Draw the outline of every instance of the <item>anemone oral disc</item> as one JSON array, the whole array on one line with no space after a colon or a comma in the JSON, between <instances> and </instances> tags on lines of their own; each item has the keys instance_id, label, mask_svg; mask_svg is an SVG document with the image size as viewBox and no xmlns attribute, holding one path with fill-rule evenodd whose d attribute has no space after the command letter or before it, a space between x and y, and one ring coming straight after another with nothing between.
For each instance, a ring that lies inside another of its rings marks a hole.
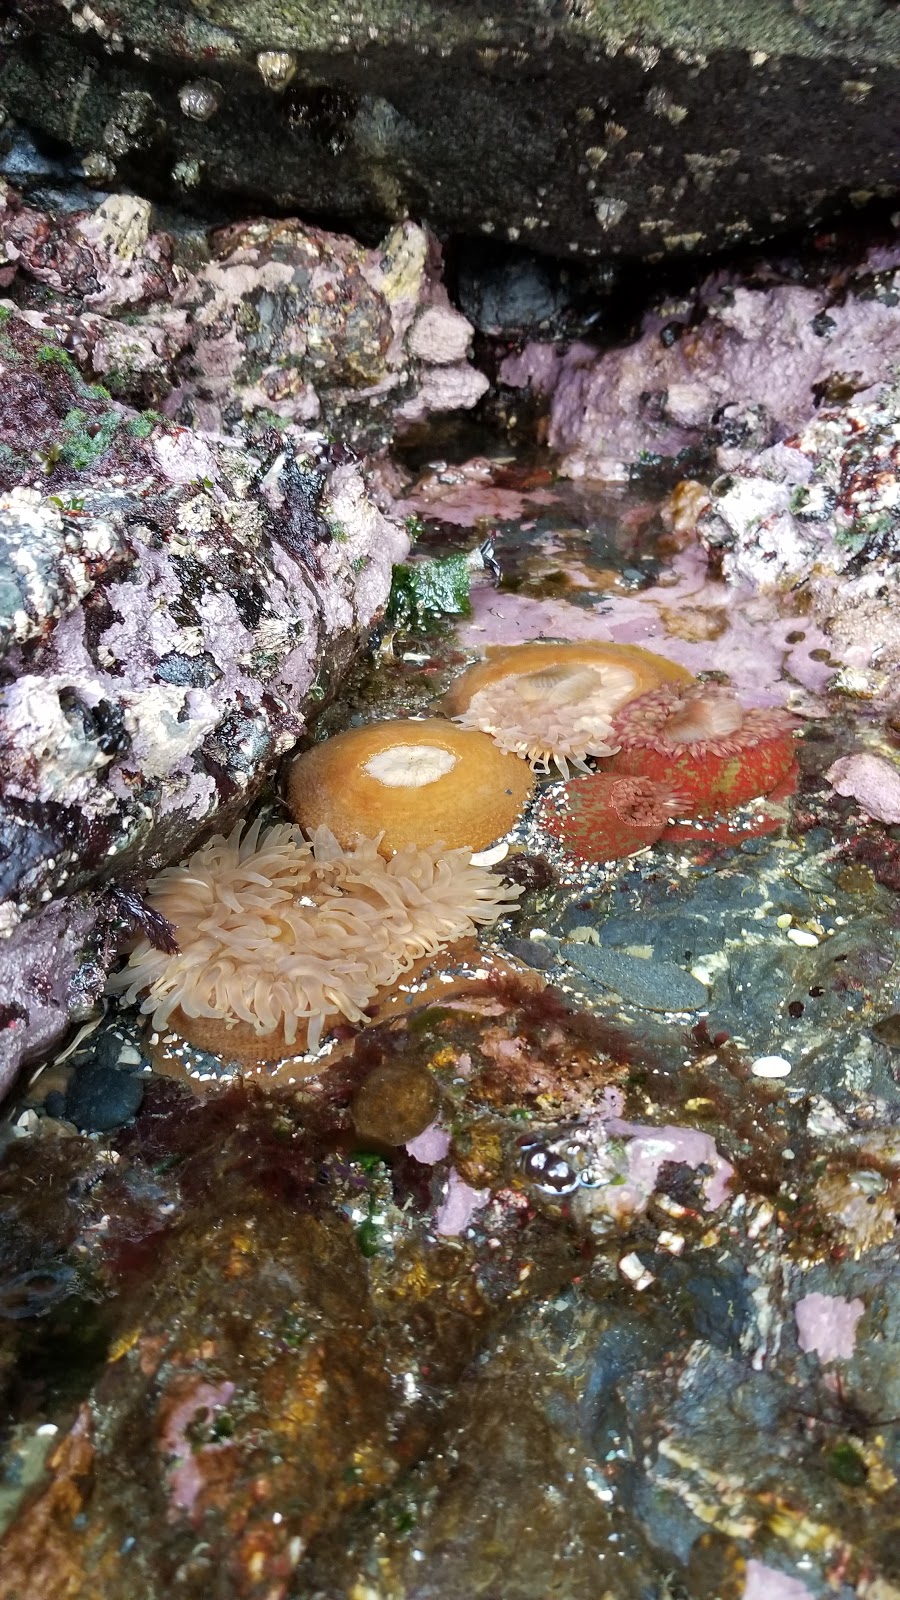
<instances>
[{"instance_id":1,"label":"anemone oral disc","mask_svg":"<svg viewBox=\"0 0 900 1600\"><path fill-rule=\"evenodd\" d=\"M422 788L441 779L455 768L459 759L453 752L438 746L397 744L376 753L364 763L363 769L369 777L389 788Z\"/></svg>"}]
</instances>

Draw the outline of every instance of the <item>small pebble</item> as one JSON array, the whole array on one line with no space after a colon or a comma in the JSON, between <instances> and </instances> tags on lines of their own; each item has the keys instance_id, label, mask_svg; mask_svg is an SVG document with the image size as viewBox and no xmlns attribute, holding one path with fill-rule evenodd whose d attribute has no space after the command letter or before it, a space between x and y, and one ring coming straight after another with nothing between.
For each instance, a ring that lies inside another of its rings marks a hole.
<instances>
[{"instance_id":1,"label":"small pebble","mask_svg":"<svg viewBox=\"0 0 900 1600\"><path fill-rule=\"evenodd\" d=\"M791 1063L783 1057L777 1056L764 1056L753 1061L751 1065L752 1074L760 1078L780 1078L788 1076L792 1069Z\"/></svg>"},{"instance_id":2,"label":"small pebble","mask_svg":"<svg viewBox=\"0 0 900 1600\"><path fill-rule=\"evenodd\" d=\"M819 943L818 937L813 933L801 928L792 928L787 929L787 938L797 945L806 948L810 948L817 947Z\"/></svg>"},{"instance_id":3,"label":"small pebble","mask_svg":"<svg viewBox=\"0 0 900 1600\"><path fill-rule=\"evenodd\" d=\"M65 1118L83 1132L105 1132L118 1127L131 1119L140 1107L144 1094L144 1085L138 1076L126 1070L104 1066L90 1066L75 1073L67 1089L65 1101Z\"/></svg>"},{"instance_id":4,"label":"small pebble","mask_svg":"<svg viewBox=\"0 0 900 1600\"><path fill-rule=\"evenodd\" d=\"M393 1062L376 1067L357 1090L352 1103L352 1117L357 1133L362 1137L393 1146L405 1144L417 1137L434 1121L440 1107L440 1092L436 1081L428 1070L413 1063Z\"/></svg>"}]
</instances>

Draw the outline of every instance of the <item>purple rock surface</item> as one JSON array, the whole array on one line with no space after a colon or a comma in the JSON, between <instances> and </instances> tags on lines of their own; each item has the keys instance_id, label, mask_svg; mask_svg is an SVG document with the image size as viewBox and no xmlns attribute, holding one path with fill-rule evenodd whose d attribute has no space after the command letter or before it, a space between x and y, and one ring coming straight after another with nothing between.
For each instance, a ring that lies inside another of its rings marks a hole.
<instances>
[{"instance_id":1,"label":"purple rock surface","mask_svg":"<svg viewBox=\"0 0 900 1600\"><path fill-rule=\"evenodd\" d=\"M393 566L408 550L406 531L375 508L356 457L317 434L271 430L252 448L130 411L82 377L61 346L11 307L0 324L0 355L5 369L0 419L0 636L4 646L0 703L0 928L3 958L17 977L0 1090L10 1082L18 1061L42 1049L66 1026L93 920L79 893L96 885L141 876L183 853L195 835L238 813L305 728L309 710L339 677L387 599Z\"/></svg>"}]
</instances>

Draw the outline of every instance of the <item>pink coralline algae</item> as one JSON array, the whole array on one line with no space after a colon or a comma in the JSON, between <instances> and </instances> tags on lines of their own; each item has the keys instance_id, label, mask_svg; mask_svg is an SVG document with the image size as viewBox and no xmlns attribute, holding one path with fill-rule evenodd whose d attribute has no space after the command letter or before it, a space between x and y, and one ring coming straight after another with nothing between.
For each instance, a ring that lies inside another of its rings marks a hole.
<instances>
[{"instance_id":1,"label":"pink coralline algae","mask_svg":"<svg viewBox=\"0 0 900 1600\"><path fill-rule=\"evenodd\" d=\"M709 1171L702 1181L705 1210L716 1210L727 1199L734 1168L719 1154L713 1136L696 1129L671 1125L655 1128L614 1117L605 1120L607 1130L610 1134L631 1136L627 1148L627 1176L625 1186L618 1191L617 1203L624 1210L643 1211L654 1189L661 1166L668 1162L683 1163L695 1169L701 1166L709 1167Z\"/></svg>"},{"instance_id":2,"label":"pink coralline algae","mask_svg":"<svg viewBox=\"0 0 900 1600\"><path fill-rule=\"evenodd\" d=\"M405 1150L416 1160L427 1165L433 1165L444 1159L449 1152L451 1141L448 1133L434 1121L413 1139L406 1143Z\"/></svg>"},{"instance_id":3,"label":"pink coralline algae","mask_svg":"<svg viewBox=\"0 0 900 1600\"><path fill-rule=\"evenodd\" d=\"M815 695L824 691L836 668L827 661L829 639L812 621L780 614L774 597L756 594L749 586L710 580L705 554L697 545L678 553L660 582L636 595L607 595L608 610L602 615L564 600L539 600L474 584L471 619L459 628L461 643L482 650L488 644L509 645L539 638L563 638L573 641L635 644L660 654L694 672L723 672L744 702L752 706L780 706L791 696L792 684ZM714 638L692 638L694 620L712 616L722 623Z\"/></svg>"},{"instance_id":4,"label":"pink coralline algae","mask_svg":"<svg viewBox=\"0 0 900 1600\"><path fill-rule=\"evenodd\" d=\"M481 518L510 519L523 515L528 505L546 505L559 498L553 491L539 485L523 489L496 485L496 463L476 456L462 465L436 469L420 478L409 495L396 502L394 509L399 514L412 512L462 526L474 526Z\"/></svg>"},{"instance_id":5,"label":"pink coralline algae","mask_svg":"<svg viewBox=\"0 0 900 1600\"><path fill-rule=\"evenodd\" d=\"M865 1304L860 1298L849 1300L844 1297L813 1292L803 1297L794 1305L799 1347L806 1353L815 1353L821 1361L848 1360L854 1355L857 1325L865 1311Z\"/></svg>"},{"instance_id":6,"label":"pink coralline algae","mask_svg":"<svg viewBox=\"0 0 900 1600\"><path fill-rule=\"evenodd\" d=\"M825 773L837 794L855 799L869 816L886 824L900 824L900 770L882 757L866 752L862 752L838 759Z\"/></svg>"},{"instance_id":7,"label":"pink coralline algae","mask_svg":"<svg viewBox=\"0 0 900 1600\"><path fill-rule=\"evenodd\" d=\"M756 1560L750 1559L747 1564L745 1586L743 1591L742 1600L813 1600L812 1593L802 1581Z\"/></svg>"},{"instance_id":8,"label":"pink coralline algae","mask_svg":"<svg viewBox=\"0 0 900 1600\"><path fill-rule=\"evenodd\" d=\"M472 326L452 304L441 280L441 251L434 237L412 221L399 223L377 249L366 249L350 238L286 218L245 221L211 232L191 269L174 262L174 236L151 230L152 206L132 195L110 194L95 210L53 215L35 209L0 179L0 290L33 278L56 297L47 309L27 313L35 324L52 331L60 310L65 314L68 346L78 363L122 399L160 404L170 418L212 431L233 431L237 415L274 417L302 426L323 416L340 416L344 437L353 425L347 408L356 406L356 421L393 414L404 425L436 412L472 407L488 388L488 379L470 361Z\"/></svg>"},{"instance_id":9,"label":"pink coralline algae","mask_svg":"<svg viewBox=\"0 0 900 1600\"><path fill-rule=\"evenodd\" d=\"M694 1128L668 1125L658 1128L625 1120L620 1116L621 1098L615 1091L604 1097L606 1104L600 1113L563 1128L556 1136L527 1136L522 1142L521 1172L533 1192L570 1205L574 1217L596 1234L608 1233L611 1226L624 1231L647 1210L663 1165L672 1162L703 1170L701 1185L704 1211L714 1211L729 1198L734 1169L719 1152L712 1136Z\"/></svg>"},{"instance_id":10,"label":"pink coralline algae","mask_svg":"<svg viewBox=\"0 0 900 1600\"><path fill-rule=\"evenodd\" d=\"M159 1440L160 1451L172 1458L169 1477L172 1505L178 1511L191 1513L204 1485L204 1458L227 1447L227 1442L214 1440L199 1446L188 1437L188 1430L199 1422L209 1425L214 1421L215 1413L227 1406L236 1391L234 1383L227 1381L216 1384L197 1381L168 1415Z\"/></svg>"},{"instance_id":11,"label":"pink coralline algae","mask_svg":"<svg viewBox=\"0 0 900 1600\"><path fill-rule=\"evenodd\" d=\"M675 456L717 427L723 441L729 440L729 410L736 413L730 429L742 441L754 427L764 445L802 425L813 412L817 389L839 372L852 372L857 393L864 393L889 380L900 353L900 317L889 298L848 292L832 300L826 290L785 284L763 289L746 287L717 273L699 287L683 314L679 337L664 341L659 337L665 320L655 310L647 314L640 339L629 345L599 353L580 343L554 358L534 346L502 363L500 381L552 395L549 444L562 455L562 469L568 476L625 479L629 465L651 456ZM862 289L869 264L862 262L857 282ZM819 317L827 307L828 329L824 337Z\"/></svg>"},{"instance_id":12,"label":"pink coralline algae","mask_svg":"<svg viewBox=\"0 0 900 1600\"><path fill-rule=\"evenodd\" d=\"M445 1187L445 1193L434 1219L435 1232L446 1237L458 1236L468 1228L475 1214L486 1205L490 1197L490 1189L479 1190L472 1187L461 1178L455 1168L451 1167Z\"/></svg>"}]
</instances>

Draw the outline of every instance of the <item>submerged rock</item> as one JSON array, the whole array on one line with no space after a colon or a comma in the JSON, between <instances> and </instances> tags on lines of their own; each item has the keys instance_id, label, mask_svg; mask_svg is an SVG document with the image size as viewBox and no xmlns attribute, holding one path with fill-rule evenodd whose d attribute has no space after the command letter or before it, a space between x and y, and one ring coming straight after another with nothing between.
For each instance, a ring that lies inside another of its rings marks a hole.
<instances>
[{"instance_id":1,"label":"submerged rock","mask_svg":"<svg viewBox=\"0 0 900 1600\"><path fill-rule=\"evenodd\" d=\"M706 1005L708 998L707 988L683 968L670 961L637 957L618 950L607 950L590 943L570 943L561 945L561 953L586 976L604 988L616 992L625 1000L639 1007L662 1012L693 1011Z\"/></svg>"}]
</instances>

